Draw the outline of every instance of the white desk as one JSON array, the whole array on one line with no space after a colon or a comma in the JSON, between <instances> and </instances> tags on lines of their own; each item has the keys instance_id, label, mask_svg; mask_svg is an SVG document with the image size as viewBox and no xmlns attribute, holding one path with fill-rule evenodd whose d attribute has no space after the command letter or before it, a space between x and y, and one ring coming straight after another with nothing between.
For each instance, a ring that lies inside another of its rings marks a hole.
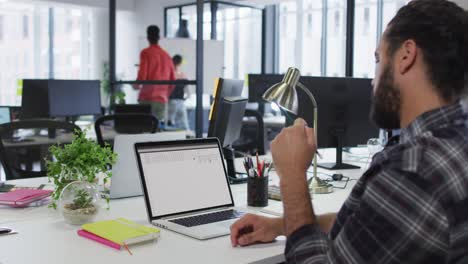
<instances>
[{"instance_id":1,"label":"white desk","mask_svg":"<svg viewBox=\"0 0 468 264\"><path fill-rule=\"evenodd\" d=\"M62 216L57 212L44 206L19 209L0 206L0 226L7 226L18 231L17 235L0 236L0 264L17 264L40 263L56 264L107 263L239 263L277 263L282 261L285 244L284 236L274 243L232 248L228 236L218 238L205 241L200 241L166 230L161 230L161 237L157 243L145 244L131 247L134 256L129 255L125 250L118 251L81 237L76 234L79 227L65 224ZM111 200L110 210L101 210L96 220L112 219L120 217L124 217L142 224L148 224L144 202L142 197ZM313 202L317 213L337 212L354 185L355 181L349 183L347 189L343 190L336 189L334 193L325 195L314 195ZM233 194L237 206L246 206L246 184L232 186ZM11 181L15 185L33 186L48 182L46 178ZM269 209L282 211L280 202L269 200ZM342 172L354 178L360 176L361 170Z\"/></svg>"}]
</instances>

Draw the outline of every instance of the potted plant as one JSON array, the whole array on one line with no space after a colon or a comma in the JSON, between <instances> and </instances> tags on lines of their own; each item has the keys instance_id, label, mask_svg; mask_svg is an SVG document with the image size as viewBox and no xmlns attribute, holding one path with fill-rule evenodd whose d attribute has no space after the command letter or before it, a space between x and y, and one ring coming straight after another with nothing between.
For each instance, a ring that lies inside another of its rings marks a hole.
<instances>
[{"instance_id":1,"label":"potted plant","mask_svg":"<svg viewBox=\"0 0 468 264\"><path fill-rule=\"evenodd\" d=\"M52 195L52 202L49 206L57 210L57 203L65 187L69 184L75 181L85 182L98 185L98 174L103 174L103 182L105 185L111 176L111 172L108 167L116 162L117 156L109 146L102 147L96 142L85 137L85 132L79 131L75 131L75 135L72 143L61 146L55 145L50 147L49 150L54 159L46 161L49 180L55 184L55 189ZM74 206L85 206L86 197L83 192L70 192L77 196L72 198ZM64 207L67 204L61 203ZM106 198L107 203L110 201Z\"/></svg>"},{"instance_id":2,"label":"potted plant","mask_svg":"<svg viewBox=\"0 0 468 264\"><path fill-rule=\"evenodd\" d=\"M66 222L76 225L80 225L92 221L99 211L99 206L100 196L95 184L84 181L74 181L66 186L61 193L59 203L59 207Z\"/></svg>"}]
</instances>

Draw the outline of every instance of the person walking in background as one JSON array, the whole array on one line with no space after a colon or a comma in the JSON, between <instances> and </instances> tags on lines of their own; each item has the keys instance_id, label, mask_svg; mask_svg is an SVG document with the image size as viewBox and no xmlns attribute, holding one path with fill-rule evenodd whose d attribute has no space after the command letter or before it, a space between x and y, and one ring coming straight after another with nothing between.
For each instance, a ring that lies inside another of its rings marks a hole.
<instances>
[{"instance_id":1,"label":"person walking in background","mask_svg":"<svg viewBox=\"0 0 468 264\"><path fill-rule=\"evenodd\" d=\"M152 80L175 80L175 76L174 65L171 58L166 51L159 46L160 34L160 30L158 26L154 25L150 25L147 29L147 39L150 45L141 51L140 56L140 61L137 80L139 81ZM140 104L150 104L154 115L161 121L167 121L167 116L169 96L172 92L174 88L174 85L158 85L146 84L144 85L135 85L134 88L140 90L138 100Z\"/></svg>"},{"instance_id":2,"label":"person walking in background","mask_svg":"<svg viewBox=\"0 0 468 264\"><path fill-rule=\"evenodd\" d=\"M187 86L182 84L180 84L175 86L175 88L170 96L169 105L169 112L168 119L171 125L172 125L176 128L187 130L189 129L187 114L185 103L186 96L188 95ZM185 73L181 71L180 67L182 63L183 57L177 54L172 57L175 69L175 75L176 79L181 80L187 80Z\"/></svg>"}]
</instances>

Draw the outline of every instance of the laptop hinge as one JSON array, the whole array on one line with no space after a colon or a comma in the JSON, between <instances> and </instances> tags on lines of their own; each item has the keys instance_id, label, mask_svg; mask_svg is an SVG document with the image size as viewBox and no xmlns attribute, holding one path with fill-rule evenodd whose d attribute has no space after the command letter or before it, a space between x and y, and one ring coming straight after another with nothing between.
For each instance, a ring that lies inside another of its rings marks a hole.
<instances>
[{"instance_id":1,"label":"laptop hinge","mask_svg":"<svg viewBox=\"0 0 468 264\"><path fill-rule=\"evenodd\" d=\"M196 212L194 212L183 214L174 215L172 216L159 218L152 221L162 220L166 220L178 218L190 216L198 215L202 214L215 212L220 211L222 211L233 208L233 206L226 206L222 207L213 209L209 209Z\"/></svg>"}]
</instances>

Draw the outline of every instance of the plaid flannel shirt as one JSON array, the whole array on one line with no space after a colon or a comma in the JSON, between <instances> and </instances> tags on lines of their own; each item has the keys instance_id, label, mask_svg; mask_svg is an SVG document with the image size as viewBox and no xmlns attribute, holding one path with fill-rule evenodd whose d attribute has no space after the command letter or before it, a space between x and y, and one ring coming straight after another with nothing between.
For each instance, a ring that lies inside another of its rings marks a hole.
<instances>
[{"instance_id":1,"label":"plaid flannel shirt","mask_svg":"<svg viewBox=\"0 0 468 264\"><path fill-rule=\"evenodd\" d=\"M468 254L468 136L467 117L460 102L452 105L424 113L401 131L399 143L385 148L382 152L375 155L369 168L360 179L339 212L336 221L329 234L322 233L317 224L303 226L288 237L285 252L286 260L291 263L455 263Z\"/></svg>"}]
</instances>

